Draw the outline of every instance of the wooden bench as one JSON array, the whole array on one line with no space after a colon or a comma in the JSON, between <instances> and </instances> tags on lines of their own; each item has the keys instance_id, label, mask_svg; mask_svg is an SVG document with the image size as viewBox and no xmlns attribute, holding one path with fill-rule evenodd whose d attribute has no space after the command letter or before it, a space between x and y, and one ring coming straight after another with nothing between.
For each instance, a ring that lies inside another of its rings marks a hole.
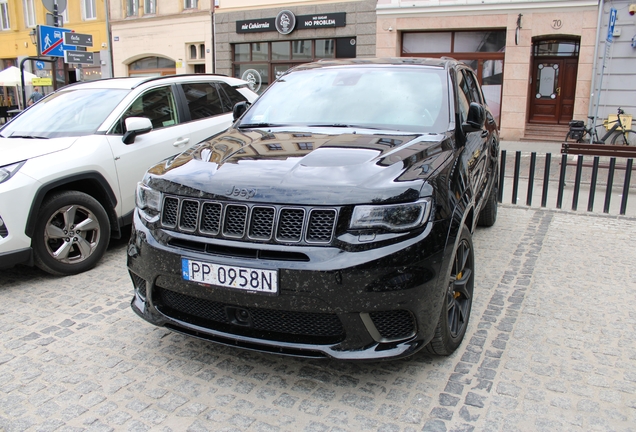
<instances>
[{"instance_id":1,"label":"wooden bench","mask_svg":"<svg viewBox=\"0 0 636 432\"><path fill-rule=\"evenodd\" d=\"M604 156L613 157L636 158L636 146L614 145L580 143L573 143L567 142L562 144L561 154L578 155Z\"/></svg>"},{"instance_id":2,"label":"wooden bench","mask_svg":"<svg viewBox=\"0 0 636 432\"><path fill-rule=\"evenodd\" d=\"M613 157L632 159L636 158L636 146L614 145L597 144L577 143L571 143L567 142L562 144L561 154L573 155ZM627 167L627 163L615 163L615 168L625 170ZM609 168L611 164L607 163L600 163L598 168ZM593 167L593 163L584 161L583 166L588 167ZM567 165L577 165L577 161L568 161ZM636 169L636 167L632 165L632 170Z\"/></svg>"}]
</instances>

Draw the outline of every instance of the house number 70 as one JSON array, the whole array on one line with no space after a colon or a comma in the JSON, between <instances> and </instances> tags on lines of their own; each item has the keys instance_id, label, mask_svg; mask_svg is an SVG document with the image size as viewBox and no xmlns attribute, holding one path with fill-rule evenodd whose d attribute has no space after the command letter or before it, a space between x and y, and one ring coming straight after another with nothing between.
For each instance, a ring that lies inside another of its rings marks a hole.
<instances>
[{"instance_id":1,"label":"house number 70","mask_svg":"<svg viewBox=\"0 0 636 432\"><path fill-rule=\"evenodd\" d=\"M562 26L562 21L558 19L556 19L552 21L552 27L555 29L560 29Z\"/></svg>"}]
</instances>

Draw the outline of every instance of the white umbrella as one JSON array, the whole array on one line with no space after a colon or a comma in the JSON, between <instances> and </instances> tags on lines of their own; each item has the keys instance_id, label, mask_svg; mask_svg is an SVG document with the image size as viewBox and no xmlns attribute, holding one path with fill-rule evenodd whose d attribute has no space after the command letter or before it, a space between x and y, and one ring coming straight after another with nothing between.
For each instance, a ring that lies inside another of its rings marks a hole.
<instances>
[{"instance_id":1,"label":"white umbrella","mask_svg":"<svg viewBox=\"0 0 636 432\"><path fill-rule=\"evenodd\" d=\"M21 76L20 69L14 66L11 66L0 72L0 87L5 86L11 87L16 86L21 86ZM37 76L27 71L24 71L24 80L25 84L31 84L33 78L37 78Z\"/></svg>"}]
</instances>

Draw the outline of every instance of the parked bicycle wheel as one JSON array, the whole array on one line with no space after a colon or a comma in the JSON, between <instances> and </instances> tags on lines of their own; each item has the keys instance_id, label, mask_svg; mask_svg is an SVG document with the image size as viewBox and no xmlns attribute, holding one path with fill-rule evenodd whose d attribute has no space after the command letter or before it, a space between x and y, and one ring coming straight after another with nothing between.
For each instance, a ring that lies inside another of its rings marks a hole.
<instances>
[{"instance_id":1,"label":"parked bicycle wheel","mask_svg":"<svg viewBox=\"0 0 636 432\"><path fill-rule=\"evenodd\" d=\"M636 146L636 132L632 130L627 130L623 133L618 132L614 135L612 139L612 145L623 145Z\"/></svg>"}]
</instances>

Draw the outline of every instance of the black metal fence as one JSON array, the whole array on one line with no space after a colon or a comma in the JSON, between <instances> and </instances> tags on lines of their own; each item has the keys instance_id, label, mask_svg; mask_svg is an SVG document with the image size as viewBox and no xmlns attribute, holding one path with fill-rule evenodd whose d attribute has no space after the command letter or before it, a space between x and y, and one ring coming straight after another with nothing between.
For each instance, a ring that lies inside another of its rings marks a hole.
<instances>
[{"instance_id":1,"label":"black metal fence","mask_svg":"<svg viewBox=\"0 0 636 432\"><path fill-rule=\"evenodd\" d=\"M522 158L522 151L516 151L514 157L514 170L512 176L507 175L506 169L508 157L506 150L502 150L500 157L500 169L498 195L498 199L501 204L506 200L505 192L510 192L510 203L519 204L519 190L523 183L527 183L527 190L525 204L531 207L540 197L540 207L547 207L555 192L551 184L556 186L556 208L563 209L566 187L571 198L571 208L574 212L579 209L582 189L590 189L587 193L587 211L594 212L594 204L598 188L600 193L604 192L603 213L610 213L612 198L620 199L619 215L625 215L628 209L628 200L630 189L631 175L633 168L633 159L620 158L618 163L616 157L604 157L594 156L592 162L586 162L583 155L574 156L565 154L561 155L558 168L554 167L552 153L547 153L539 157L543 163L538 163L537 152L530 153L529 161L527 155ZM507 187L506 179L512 177L512 188ZM540 189L540 196L535 187L535 181ZM575 168L574 174L568 167Z\"/></svg>"}]
</instances>

